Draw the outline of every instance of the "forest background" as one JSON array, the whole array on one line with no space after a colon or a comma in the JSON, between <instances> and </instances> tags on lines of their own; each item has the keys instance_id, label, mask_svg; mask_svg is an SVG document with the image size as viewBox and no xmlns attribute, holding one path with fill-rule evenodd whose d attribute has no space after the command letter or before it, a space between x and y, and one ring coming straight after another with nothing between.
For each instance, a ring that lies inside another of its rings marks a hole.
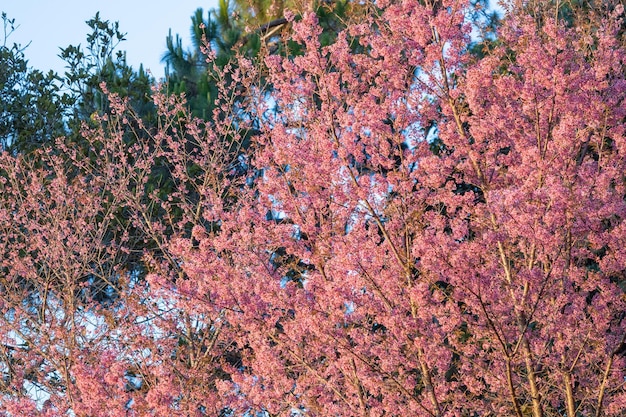
<instances>
[{"instance_id":1,"label":"forest background","mask_svg":"<svg viewBox=\"0 0 626 417\"><path fill-rule=\"evenodd\" d=\"M84 45L88 28L84 23L98 12L103 19L119 22L119 26L126 34L124 42L120 45L120 49L126 52L128 64L138 69L140 64L158 80L164 76L164 64L160 61L165 48L165 39L170 28L174 34L180 34L185 46L191 45L190 28L190 15L200 6L206 10L217 7L218 3L214 0L201 1L191 0L182 0L174 4L164 4L158 7L146 0L137 0L130 3L118 0L81 2L77 0L66 0L57 4L39 0L28 0L21 2L1 1L0 9L16 22L17 28L10 36L10 44L15 43L27 46L27 56L31 66L45 72L51 69L58 73L64 73L65 62L58 56L61 47L80 42Z\"/></svg>"},{"instance_id":2,"label":"forest background","mask_svg":"<svg viewBox=\"0 0 626 417\"><path fill-rule=\"evenodd\" d=\"M16 22L3 14L5 39L0 49L0 406L2 416L245 416L249 415L588 416L621 415L626 404L626 235L624 7L621 1L504 1L501 19L482 0L276 1L221 1L216 11L197 10L191 17L193 45L188 51L172 33L167 38L165 81L158 84L143 68L131 69L120 46L124 36L117 23L93 16L84 46L68 46L59 53L68 65L64 75L29 68L25 50L9 41Z\"/></svg>"}]
</instances>

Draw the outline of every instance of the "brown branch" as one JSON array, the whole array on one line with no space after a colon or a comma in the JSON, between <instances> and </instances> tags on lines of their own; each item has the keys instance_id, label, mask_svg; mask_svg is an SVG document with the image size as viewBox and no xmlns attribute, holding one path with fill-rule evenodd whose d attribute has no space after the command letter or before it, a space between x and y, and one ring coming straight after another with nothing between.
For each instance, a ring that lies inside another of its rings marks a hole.
<instances>
[{"instance_id":1,"label":"brown branch","mask_svg":"<svg viewBox=\"0 0 626 417\"><path fill-rule=\"evenodd\" d=\"M602 409L605 392L607 383L611 370L614 358L617 354L621 352L624 347L626 343L626 332L622 337L620 342L618 345L611 353L603 374L603 378L600 386L597 403L597 407L595 416L600 417L602 414Z\"/></svg>"},{"instance_id":2,"label":"brown branch","mask_svg":"<svg viewBox=\"0 0 626 417\"><path fill-rule=\"evenodd\" d=\"M506 366L507 382L512 403L517 417L524 417L520 407L512 377L511 359L508 355L506 358Z\"/></svg>"},{"instance_id":3,"label":"brown branch","mask_svg":"<svg viewBox=\"0 0 626 417\"><path fill-rule=\"evenodd\" d=\"M288 23L287 19L283 17L277 19L275 19L260 26L256 31L257 32L263 32L275 27Z\"/></svg>"},{"instance_id":4,"label":"brown branch","mask_svg":"<svg viewBox=\"0 0 626 417\"><path fill-rule=\"evenodd\" d=\"M272 20L262 25L257 28L247 35L241 38L242 43L246 43L252 35L256 34L263 35L262 39L266 39L269 34L268 30L276 28L276 30L270 32L273 34L279 27L288 23L287 19L283 17ZM263 33L267 31L268 33Z\"/></svg>"}]
</instances>

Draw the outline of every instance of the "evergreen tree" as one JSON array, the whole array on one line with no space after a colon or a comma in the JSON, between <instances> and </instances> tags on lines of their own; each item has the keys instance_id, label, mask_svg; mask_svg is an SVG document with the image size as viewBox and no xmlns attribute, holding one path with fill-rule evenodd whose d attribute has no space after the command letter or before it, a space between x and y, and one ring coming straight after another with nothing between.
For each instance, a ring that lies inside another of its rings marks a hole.
<instances>
[{"instance_id":1,"label":"evergreen tree","mask_svg":"<svg viewBox=\"0 0 626 417\"><path fill-rule=\"evenodd\" d=\"M73 106L72 119L76 123L75 128L79 127L80 122L90 119L94 113L103 114L109 110L107 99L101 88L102 84L106 84L108 91L129 99L133 107L142 117L147 122L154 121L154 109L150 95L153 78L144 70L142 64L137 71L127 64L125 52L117 49L120 43L125 40L125 33L120 32L119 23L101 19L97 12L94 17L86 22L91 30L86 39L87 45L85 49L80 46L70 45L61 49L60 57L65 61L67 70L62 78L64 86L70 91Z\"/></svg>"},{"instance_id":2,"label":"evergreen tree","mask_svg":"<svg viewBox=\"0 0 626 417\"><path fill-rule=\"evenodd\" d=\"M29 151L65 133L63 116L70 103L69 97L59 91L57 75L52 72L45 74L38 70L30 68L24 52L26 48L14 43L9 45L9 37L16 30L15 19L8 18L6 13L2 13L2 21L4 32L3 42L0 46L0 148L11 153Z\"/></svg>"},{"instance_id":3,"label":"evergreen tree","mask_svg":"<svg viewBox=\"0 0 626 417\"><path fill-rule=\"evenodd\" d=\"M166 78L169 93L174 94L185 93L186 98L193 115L205 119L210 117L217 94L213 71L214 65L221 69L231 61L236 52L236 47L242 38L243 29L239 21L238 15L228 0L220 0L218 9L209 11L205 16L203 8L198 8L191 17L191 29L192 49L186 51L182 45L182 40L179 35L173 36L171 30L166 40L167 50L163 56L162 60L166 65ZM209 51L204 48L205 43L211 47L214 58L209 61ZM254 56L258 53L258 48L253 48L245 55Z\"/></svg>"},{"instance_id":4,"label":"evergreen tree","mask_svg":"<svg viewBox=\"0 0 626 417\"><path fill-rule=\"evenodd\" d=\"M218 73L228 65L236 65L234 58L243 56L255 62L262 63L264 57L270 54L290 55L299 53L299 45L290 41L289 29L291 25L285 17L285 11L290 10L298 15L309 6L317 13L322 28L321 41L322 46L330 45L349 20L358 18L364 6L349 0L340 0L332 2L310 2L306 4L297 1L287 0L220 0L217 8L205 14L202 8L197 9L192 16L191 33L192 45L191 49L185 50L179 35L172 35L171 30L166 39L167 50L162 59L166 66L166 78L168 93L173 94L185 93L186 98L193 115L206 119L211 118L217 96L216 82L220 82ZM210 52L205 46L210 46Z\"/></svg>"}]
</instances>

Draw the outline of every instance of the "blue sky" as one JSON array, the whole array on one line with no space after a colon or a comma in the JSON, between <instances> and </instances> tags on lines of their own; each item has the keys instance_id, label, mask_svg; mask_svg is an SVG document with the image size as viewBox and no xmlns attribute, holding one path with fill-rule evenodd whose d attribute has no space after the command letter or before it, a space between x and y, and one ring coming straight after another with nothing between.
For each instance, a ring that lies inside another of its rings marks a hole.
<instances>
[{"instance_id":1,"label":"blue sky","mask_svg":"<svg viewBox=\"0 0 626 417\"><path fill-rule=\"evenodd\" d=\"M84 21L91 19L98 10L102 20L119 21L121 32L126 33L126 40L120 44L119 49L127 51L127 62L137 69L142 62L145 68L149 68L156 78L163 78L164 72L160 59L165 50L165 39L171 27L173 35L177 33L183 38L183 45L190 46L190 27L192 14L199 6L207 10L216 7L218 0L40 0L0 0L0 11L4 12L20 26L10 37L8 42L24 45L30 44L25 51L30 66L45 71L52 69L58 72L64 72L64 62L56 56L60 53L59 47L80 44L84 47L89 28ZM0 31L0 44L4 38Z\"/></svg>"}]
</instances>

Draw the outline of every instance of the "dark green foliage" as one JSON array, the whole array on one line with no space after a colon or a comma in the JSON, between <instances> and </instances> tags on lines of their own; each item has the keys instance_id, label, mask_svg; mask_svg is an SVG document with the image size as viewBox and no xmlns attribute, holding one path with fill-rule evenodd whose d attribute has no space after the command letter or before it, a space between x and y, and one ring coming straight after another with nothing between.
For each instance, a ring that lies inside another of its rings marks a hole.
<instances>
[{"instance_id":1,"label":"dark green foliage","mask_svg":"<svg viewBox=\"0 0 626 417\"><path fill-rule=\"evenodd\" d=\"M154 109L150 96L153 80L144 70L141 65L137 72L127 64L125 52L116 49L125 38L125 34L119 31L119 22L112 23L101 19L98 12L94 17L86 22L92 32L86 37L87 45L85 49L71 45L61 49L60 57L67 63L63 82L70 92L73 102L73 121L79 125L81 121L88 120L93 113L102 114L108 112L108 101L101 88L101 84L105 83L109 91L128 98L135 111L144 118L146 123L154 122Z\"/></svg>"},{"instance_id":2,"label":"dark green foliage","mask_svg":"<svg viewBox=\"0 0 626 417\"><path fill-rule=\"evenodd\" d=\"M260 44L258 37L250 36L243 39L243 29L239 16L228 0L221 0L217 10L212 10L205 14L203 8L198 8L191 17L192 50L185 50L182 45L182 40L177 34L174 38L171 31L166 39L167 50L163 56L162 60L166 65L166 77L168 92L172 94L185 94L189 108L194 116L206 119L211 118L217 96L217 90L213 71L214 67L223 68L233 61L234 56L239 53L249 57L255 57L260 52ZM214 57L209 60L209 51L205 49L203 45L210 45Z\"/></svg>"},{"instance_id":3,"label":"dark green foliage","mask_svg":"<svg viewBox=\"0 0 626 417\"><path fill-rule=\"evenodd\" d=\"M67 95L60 92L57 75L52 72L45 74L40 71L28 67L28 63L24 53L26 48L16 44L8 45L8 38L16 28L14 19L9 19L6 14L2 12L2 20L4 31L4 38L3 43L0 47L0 148L13 153L31 150L65 133L64 127L63 116L71 101Z\"/></svg>"},{"instance_id":4,"label":"dark green foliage","mask_svg":"<svg viewBox=\"0 0 626 417\"><path fill-rule=\"evenodd\" d=\"M290 40L289 31L290 25L283 15L287 8L299 13L299 2L288 1L248 0L219 0L218 8L205 13L201 7L195 11L191 18L191 27L192 49L184 50L180 36L172 36L171 30L166 40L167 50L161 59L166 65L166 77L168 94L184 94L193 115L207 120L212 118L217 99L216 74L228 66L235 69L235 56L243 56L262 67L262 60L267 54L299 55L301 46ZM323 32L320 40L323 47L332 44L350 16L358 14L359 6L348 0L339 0L331 3L321 2L315 7ZM209 53L203 45L209 45L213 56L209 57ZM238 91L234 85L232 91Z\"/></svg>"}]
</instances>

